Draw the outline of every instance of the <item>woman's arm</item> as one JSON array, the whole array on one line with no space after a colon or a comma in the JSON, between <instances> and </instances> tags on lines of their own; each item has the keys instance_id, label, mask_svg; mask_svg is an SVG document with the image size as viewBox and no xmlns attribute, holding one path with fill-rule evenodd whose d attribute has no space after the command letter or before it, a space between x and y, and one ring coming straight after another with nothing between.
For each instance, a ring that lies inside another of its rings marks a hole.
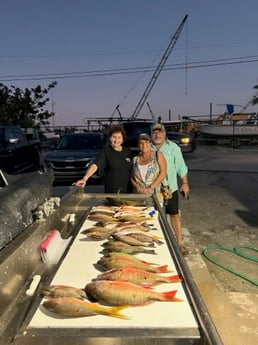
<instances>
[{"instance_id":1,"label":"woman's arm","mask_svg":"<svg viewBox=\"0 0 258 345\"><path fill-rule=\"evenodd\" d=\"M81 179L77 181L72 185L74 185L82 187L85 187L87 181L98 169L98 167L94 162L88 169L85 174L85 176Z\"/></svg>"}]
</instances>

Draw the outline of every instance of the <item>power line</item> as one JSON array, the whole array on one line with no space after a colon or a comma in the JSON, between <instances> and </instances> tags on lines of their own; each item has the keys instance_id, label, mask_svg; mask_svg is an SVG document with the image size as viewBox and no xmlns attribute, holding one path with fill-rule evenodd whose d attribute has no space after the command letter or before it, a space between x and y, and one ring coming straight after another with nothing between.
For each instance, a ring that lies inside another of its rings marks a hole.
<instances>
[{"instance_id":1,"label":"power line","mask_svg":"<svg viewBox=\"0 0 258 345\"><path fill-rule=\"evenodd\" d=\"M75 71L71 72L51 73L12 75L0 76L0 80L3 82L20 81L44 80L80 78L93 77L99 77L117 75L138 73L147 72L153 72L156 68L156 66L146 66L144 67L133 67L121 69L107 69L88 71ZM215 67L229 65L258 62L258 55L253 55L255 56L250 56L220 59L208 60L204 61L188 62L187 69L200 68ZM162 69L164 71L179 70L185 70L185 63L181 63L177 64L168 65Z\"/></svg>"}]
</instances>

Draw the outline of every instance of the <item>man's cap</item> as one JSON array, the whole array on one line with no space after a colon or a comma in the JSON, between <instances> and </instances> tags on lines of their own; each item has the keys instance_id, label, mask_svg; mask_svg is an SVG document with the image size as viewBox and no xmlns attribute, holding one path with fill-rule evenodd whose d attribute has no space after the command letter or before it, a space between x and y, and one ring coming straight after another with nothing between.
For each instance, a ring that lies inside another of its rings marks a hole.
<instances>
[{"instance_id":1,"label":"man's cap","mask_svg":"<svg viewBox=\"0 0 258 345\"><path fill-rule=\"evenodd\" d=\"M163 124L159 123L156 123L152 126L151 131L153 131L157 130L161 131L165 131L165 128Z\"/></svg>"},{"instance_id":2,"label":"man's cap","mask_svg":"<svg viewBox=\"0 0 258 345\"><path fill-rule=\"evenodd\" d=\"M138 137L138 141L143 140L152 142L151 141L151 137L146 133L141 133Z\"/></svg>"}]
</instances>

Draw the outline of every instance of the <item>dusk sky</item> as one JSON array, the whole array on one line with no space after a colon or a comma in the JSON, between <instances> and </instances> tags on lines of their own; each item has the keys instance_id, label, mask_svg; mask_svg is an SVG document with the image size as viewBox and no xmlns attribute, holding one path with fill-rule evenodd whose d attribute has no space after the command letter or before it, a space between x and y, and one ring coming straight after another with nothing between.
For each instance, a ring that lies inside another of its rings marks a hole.
<instances>
[{"instance_id":1,"label":"dusk sky","mask_svg":"<svg viewBox=\"0 0 258 345\"><path fill-rule=\"evenodd\" d=\"M236 112L255 94L254 85L258 84L258 31L257 24L258 0L126 0L0 0L1 7L0 18L0 82L8 86L14 85L23 89L40 85L45 87L54 81L58 81L47 108L55 111L54 125L83 125L86 118L119 116L114 110L118 104L122 115L127 118L132 115L153 73L170 41L186 14L188 18L176 43L147 100L154 114L168 120L169 109L173 120L177 120L179 116L192 116L209 114L211 103L213 115L223 113L226 109L224 104L234 104ZM145 104L138 118L151 118L148 108ZM258 107L249 107L247 111L258 111Z\"/></svg>"}]
</instances>

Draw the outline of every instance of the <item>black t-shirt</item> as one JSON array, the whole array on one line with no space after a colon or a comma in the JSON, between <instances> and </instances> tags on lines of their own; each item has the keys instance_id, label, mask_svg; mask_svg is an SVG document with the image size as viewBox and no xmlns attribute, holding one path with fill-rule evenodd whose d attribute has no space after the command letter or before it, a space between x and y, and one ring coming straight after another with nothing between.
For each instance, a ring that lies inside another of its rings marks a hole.
<instances>
[{"instance_id":1,"label":"black t-shirt","mask_svg":"<svg viewBox=\"0 0 258 345\"><path fill-rule=\"evenodd\" d=\"M97 165L99 170L104 172L104 187L106 193L128 193L132 192L130 180L131 169L132 163L132 155L131 151L127 148L123 147L122 151L116 151L110 146L105 147L95 160L95 164Z\"/></svg>"}]
</instances>

